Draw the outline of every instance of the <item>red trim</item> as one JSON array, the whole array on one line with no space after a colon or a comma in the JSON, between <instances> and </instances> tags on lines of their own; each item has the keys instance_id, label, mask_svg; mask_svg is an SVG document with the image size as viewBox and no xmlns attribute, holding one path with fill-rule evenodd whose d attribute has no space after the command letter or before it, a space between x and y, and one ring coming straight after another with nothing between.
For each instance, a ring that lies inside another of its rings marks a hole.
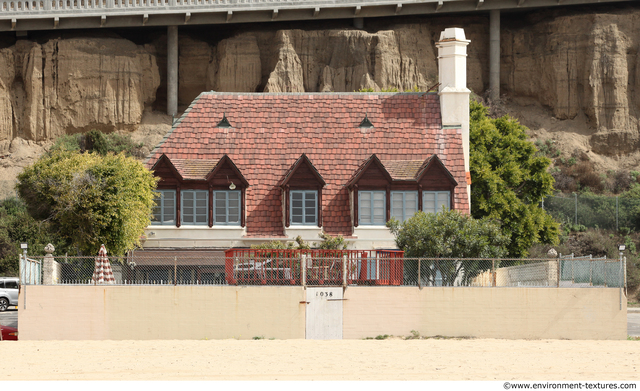
<instances>
[{"instance_id":1,"label":"red trim","mask_svg":"<svg viewBox=\"0 0 640 391\"><path fill-rule=\"evenodd\" d=\"M290 225L290 210L289 205L290 189L289 185L286 185L285 188L285 226L287 229Z\"/></svg>"},{"instance_id":2,"label":"red trim","mask_svg":"<svg viewBox=\"0 0 640 391\"><path fill-rule=\"evenodd\" d=\"M240 199L241 205L240 217L241 221L240 223L242 228L244 228L246 224L245 217L246 212L245 203L245 198L246 188L243 188L239 191L241 191L241 201Z\"/></svg>"},{"instance_id":3,"label":"red trim","mask_svg":"<svg viewBox=\"0 0 640 391\"><path fill-rule=\"evenodd\" d=\"M392 217L390 216L391 212L391 199L390 195L391 191L391 187L389 184L386 189L386 219L387 223L390 219Z\"/></svg>"},{"instance_id":4,"label":"red trim","mask_svg":"<svg viewBox=\"0 0 640 391\"><path fill-rule=\"evenodd\" d=\"M181 186L177 186L176 191L176 226L179 228L181 225Z\"/></svg>"},{"instance_id":5,"label":"red trim","mask_svg":"<svg viewBox=\"0 0 640 391\"><path fill-rule=\"evenodd\" d=\"M322 219L323 215L322 210L322 188L320 185L317 190L318 192L318 206L317 204L318 212L318 227L322 227Z\"/></svg>"},{"instance_id":6,"label":"red trim","mask_svg":"<svg viewBox=\"0 0 640 391\"><path fill-rule=\"evenodd\" d=\"M211 228L213 225L213 187L210 183L208 192L208 226Z\"/></svg>"},{"instance_id":7,"label":"red trim","mask_svg":"<svg viewBox=\"0 0 640 391\"><path fill-rule=\"evenodd\" d=\"M356 184L353 191L354 207L353 214L354 212L354 227L358 227L359 223L359 196L358 192L360 187Z\"/></svg>"}]
</instances>

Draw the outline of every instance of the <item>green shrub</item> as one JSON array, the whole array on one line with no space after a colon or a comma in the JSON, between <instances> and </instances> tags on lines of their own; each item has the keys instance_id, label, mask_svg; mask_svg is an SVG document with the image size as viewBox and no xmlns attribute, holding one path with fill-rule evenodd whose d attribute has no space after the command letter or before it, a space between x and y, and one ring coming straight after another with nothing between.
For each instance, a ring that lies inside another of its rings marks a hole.
<instances>
[{"instance_id":1,"label":"green shrub","mask_svg":"<svg viewBox=\"0 0 640 391\"><path fill-rule=\"evenodd\" d=\"M132 141L130 136L126 135L120 135L115 133L105 134L98 130L93 129L84 134L79 134L67 135L59 137L51 148L49 152L62 151L78 151L95 152L101 155L105 155L109 153L117 154L124 152L126 156L141 157L141 149L143 144L137 144Z\"/></svg>"},{"instance_id":2,"label":"green shrub","mask_svg":"<svg viewBox=\"0 0 640 391\"><path fill-rule=\"evenodd\" d=\"M329 250L343 250L347 248L347 244L341 234L336 237L333 237L321 232L318 236L324 240L319 243L315 243L315 246L320 249Z\"/></svg>"}]
</instances>

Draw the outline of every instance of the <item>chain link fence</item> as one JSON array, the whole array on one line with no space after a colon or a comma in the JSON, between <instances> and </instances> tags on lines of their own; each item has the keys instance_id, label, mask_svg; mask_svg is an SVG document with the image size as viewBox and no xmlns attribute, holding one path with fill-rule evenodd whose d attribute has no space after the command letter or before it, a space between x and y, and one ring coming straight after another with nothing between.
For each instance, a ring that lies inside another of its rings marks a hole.
<instances>
[{"instance_id":1,"label":"chain link fence","mask_svg":"<svg viewBox=\"0 0 640 391\"><path fill-rule=\"evenodd\" d=\"M339 256L325 257L308 254L297 254L279 258L265 252L262 256L206 257L108 257L116 285L286 285L309 286L414 286L419 288L448 286L487 287L625 287L625 260L569 256L550 259L470 259L406 258L390 253L351 252ZM96 285L93 279L96 263L96 257L47 257L30 261L42 264L41 270L42 276L35 282L47 285ZM30 273L30 280L23 279L23 284L35 283Z\"/></svg>"},{"instance_id":2,"label":"chain link fence","mask_svg":"<svg viewBox=\"0 0 640 391\"><path fill-rule=\"evenodd\" d=\"M591 194L574 194L568 195L560 195L545 197L540 206L558 221L576 225L582 225L589 228L598 228L614 230L627 229L640 229L640 199L629 198L616 196L607 196Z\"/></svg>"}]
</instances>

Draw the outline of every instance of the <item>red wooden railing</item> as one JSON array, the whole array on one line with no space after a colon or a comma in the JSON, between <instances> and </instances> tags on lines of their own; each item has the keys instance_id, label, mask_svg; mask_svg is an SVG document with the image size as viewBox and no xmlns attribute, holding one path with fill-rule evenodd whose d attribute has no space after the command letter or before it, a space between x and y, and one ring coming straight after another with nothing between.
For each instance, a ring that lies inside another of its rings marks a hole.
<instances>
[{"instance_id":1,"label":"red wooden railing","mask_svg":"<svg viewBox=\"0 0 640 391\"><path fill-rule=\"evenodd\" d=\"M345 284L372 285L401 285L403 281L403 251L395 250L332 250L310 249L256 249L234 248L225 251L225 277L228 284L299 285L341 285Z\"/></svg>"}]
</instances>

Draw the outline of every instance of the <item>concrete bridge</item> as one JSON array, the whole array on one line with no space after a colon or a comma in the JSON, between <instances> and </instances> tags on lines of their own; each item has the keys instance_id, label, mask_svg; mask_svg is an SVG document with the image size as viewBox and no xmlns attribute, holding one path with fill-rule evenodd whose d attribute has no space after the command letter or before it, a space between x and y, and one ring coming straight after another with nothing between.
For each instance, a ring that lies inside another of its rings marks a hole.
<instances>
[{"instance_id":1,"label":"concrete bridge","mask_svg":"<svg viewBox=\"0 0 640 391\"><path fill-rule=\"evenodd\" d=\"M0 0L0 32L15 31L18 36L24 36L29 30L45 30L167 26L168 32L167 63L168 99L167 106L169 115L177 114L178 48L178 26L195 25L331 19L353 19L355 28L363 28L365 18L378 17L477 12L490 13L490 89L492 99L499 99L500 11L546 8L573 5L634 2L639 0L398 0L394 1L384 0Z\"/></svg>"}]
</instances>

